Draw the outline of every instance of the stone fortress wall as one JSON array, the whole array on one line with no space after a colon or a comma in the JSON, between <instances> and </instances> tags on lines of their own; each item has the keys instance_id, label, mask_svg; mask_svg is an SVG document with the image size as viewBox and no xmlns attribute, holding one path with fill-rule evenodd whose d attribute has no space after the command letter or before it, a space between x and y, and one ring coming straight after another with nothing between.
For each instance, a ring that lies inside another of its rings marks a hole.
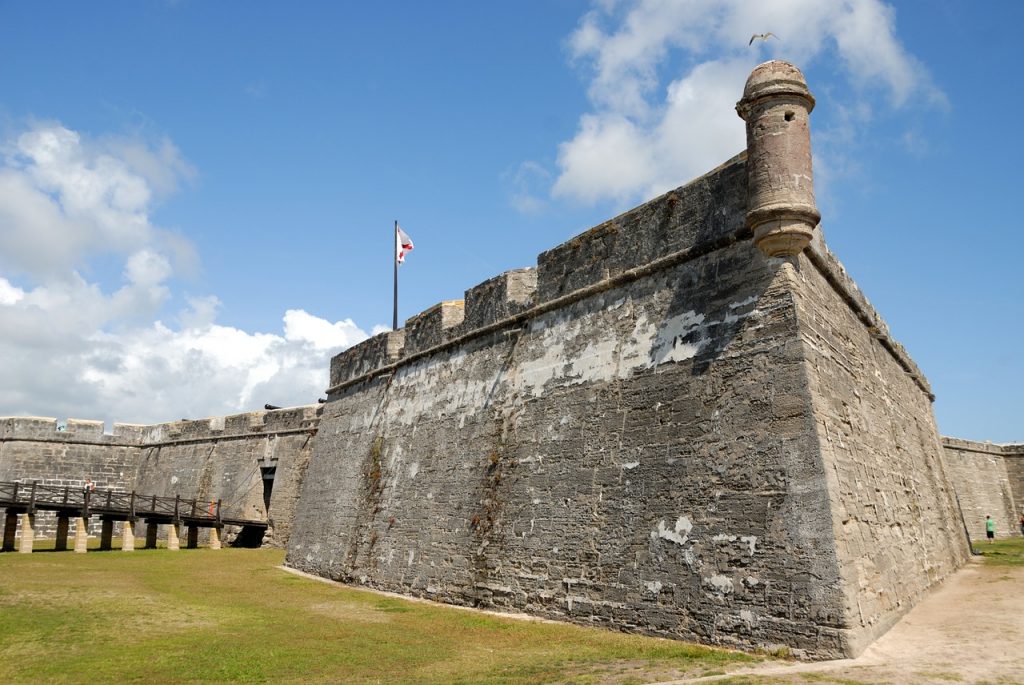
<instances>
[{"instance_id":1,"label":"stone fortress wall","mask_svg":"<svg viewBox=\"0 0 1024 685\"><path fill-rule=\"evenodd\" d=\"M502 608L583 623L748 648L786 646L801 656L824 658L857 654L966 559L978 511L1001 508L998 530L1016 530L1012 494L1024 492L1024 446L995 446L938 437L928 382L825 245L814 204L808 122L814 102L798 69L771 61L753 72L737 110L747 122L748 149L709 173L539 255L536 267L506 272L407 320L405 328L376 336L332 358L328 404L147 426L71 421L61 432L53 419L0 418L0 480L34 480L78 487L89 476L101 487L223 500L244 517L265 515L261 474L276 468L266 544L288 545L287 564L325 577L457 604Z\"/></svg>"},{"instance_id":2,"label":"stone fortress wall","mask_svg":"<svg viewBox=\"0 0 1024 685\"><path fill-rule=\"evenodd\" d=\"M330 578L461 604L506 608L586 623L744 647L783 645L816 658L856 654L966 559L968 550L935 426L928 383L824 245L816 226L807 117L814 103L796 67L773 61L754 70L738 109L748 123L748 150L714 171L539 255L536 268L506 273L408 320L404 329L377 336L334 357L322 429L302 488L286 562L292 566Z\"/></svg>"},{"instance_id":3,"label":"stone fortress wall","mask_svg":"<svg viewBox=\"0 0 1024 685\"><path fill-rule=\"evenodd\" d=\"M319 406L314 405L197 420L185 420L152 425L114 424L112 433L104 433L104 422L69 419L62 431L54 418L14 417L0 418L0 481L38 481L43 484L81 488L88 477L97 488L164 496L196 497L203 501L223 500L222 509L233 517L261 519L266 517L263 476L274 472L266 544L283 545L287 540L299 484L309 458L319 422ZM40 512L37 525L40 536L51 536L54 528L52 513ZM98 520L90 523L98 530Z\"/></svg>"},{"instance_id":4,"label":"stone fortress wall","mask_svg":"<svg viewBox=\"0 0 1024 685\"><path fill-rule=\"evenodd\" d=\"M1021 536L1019 518L1024 512L1024 444L1004 445L942 437L945 462L956 491L965 525L974 543L985 540L985 519L990 515L995 522L996 538Z\"/></svg>"}]
</instances>

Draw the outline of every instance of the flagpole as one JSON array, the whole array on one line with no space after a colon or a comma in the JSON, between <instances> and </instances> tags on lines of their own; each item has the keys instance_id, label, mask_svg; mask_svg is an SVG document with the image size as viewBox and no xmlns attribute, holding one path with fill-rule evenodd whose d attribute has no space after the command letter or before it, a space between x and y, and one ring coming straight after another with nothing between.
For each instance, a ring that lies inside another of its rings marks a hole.
<instances>
[{"instance_id":1,"label":"flagpole","mask_svg":"<svg viewBox=\"0 0 1024 685\"><path fill-rule=\"evenodd\" d=\"M394 221L394 231L391 248L394 273L394 282L393 321L393 330L397 332L398 326L398 236L398 220Z\"/></svg>"}]
</instances>

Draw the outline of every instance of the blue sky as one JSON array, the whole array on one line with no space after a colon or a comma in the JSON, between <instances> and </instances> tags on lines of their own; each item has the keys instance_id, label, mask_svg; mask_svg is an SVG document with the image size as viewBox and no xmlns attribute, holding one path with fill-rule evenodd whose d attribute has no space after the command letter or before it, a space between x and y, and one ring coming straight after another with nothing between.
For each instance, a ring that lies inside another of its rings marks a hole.
<instances>
[{"instance_id":1,"label":"blue sky","mask_svg":"<svg viewBox=\"0 0 1024 685\"><path fill-rule=\"evenodd\" d=\"M537 254L633 205L699 175L743 148L743 123L732 111L750 67L773 56L792 60L802 67L819 102L812 116L818 198L827 241L933 383L941 432L974 439L1021 440L1019 388L1023 386L1020 260L1024 239L1014 201L1023 189L1015 115L1021 108L1023 3L1006 1L781 0L756 4L737 0L360 3L163 2L21 3L0 1L0 373L0 414L35 414L147 422L311 401L324 389L329 356L390 322L390 231L396 217L417 243L402 272L401 320L507 269L533 265ZM780 39L747 47L754 32L773 31Z\"/></svg>"}]
</instances>

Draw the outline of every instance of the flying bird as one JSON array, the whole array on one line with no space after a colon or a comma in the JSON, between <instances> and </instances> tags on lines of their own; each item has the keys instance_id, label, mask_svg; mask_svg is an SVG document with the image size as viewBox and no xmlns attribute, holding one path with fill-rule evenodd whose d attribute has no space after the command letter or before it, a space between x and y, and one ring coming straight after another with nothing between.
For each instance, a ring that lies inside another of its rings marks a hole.
<instances>
[{"instance_id":1,"label":"flying bird","mask_svg":"<svg viewBox=\"0 0 1024 685\"><path fill-rule=\"evenodd\" d=\"M779 40L777 36L769 31L765 33L752 35L748 44L748 46L752 45L755 40L759 39L765 41L767 41L769 37L773 37Z\"/></svg>"}]
</instances>

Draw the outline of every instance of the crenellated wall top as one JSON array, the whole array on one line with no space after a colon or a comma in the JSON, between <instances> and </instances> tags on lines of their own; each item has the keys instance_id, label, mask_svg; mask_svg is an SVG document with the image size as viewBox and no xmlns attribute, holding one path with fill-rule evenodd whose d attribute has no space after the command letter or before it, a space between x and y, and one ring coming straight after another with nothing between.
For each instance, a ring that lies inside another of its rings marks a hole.
<instances>
[{"instance_id":1,"label":"crenellated wall top","mask_svg":"<svg viewBox=\"0 0 1024 685\"><path fill-rule=\"evenodd\" d=\"M1024 444L1016 443L1009 443L1003 444L969 440L944 436L941 438L943 446L948 449L981 453L999 456L1024 457Z\"/></svg>"},{"instance_id":2,"label":"crenellated wall top","mask_svg":"<svg viewBox=\"0 0 1024 685\"><path fill-rule=\"evenodd\" d=\"M69 419L63 424L53 417L0 417L0 441L32 441L141 447L156 446L170 442L216 439L308 431L316 432L322 408L318 405L304 405L274 410L263 410L239 414L193 420L184 420L150 425L114 423L111 432L106 432L104 421Z\"/></svg>"},{"instance_id":3,"label":"crenellated wall top","mask_svg":"<svg viewBox=\"0 0 1024 685\"><path fill-rule=\"evenodd\" d=\"M537 256L537 266L505 272L465 291L465 299L442 302L408 319L403 330L379 334L336 355L332 360L329 393L391 365L443 346L490 333L502 326L514 326L518 320L561 306L602 286L626 278L642 276L646 267L658 268L707 252L746 237L746 153L740 153L719 167L685 185L610 219Z\"/></svg>"}]
</instances>

